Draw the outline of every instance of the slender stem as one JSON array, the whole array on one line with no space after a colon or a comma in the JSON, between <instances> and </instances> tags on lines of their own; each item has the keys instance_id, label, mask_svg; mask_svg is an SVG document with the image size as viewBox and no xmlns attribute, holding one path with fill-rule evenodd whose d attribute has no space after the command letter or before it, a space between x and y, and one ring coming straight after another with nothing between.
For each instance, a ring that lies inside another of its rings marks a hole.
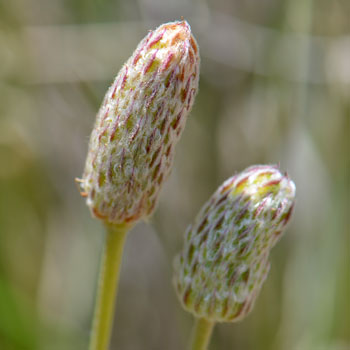
<instances>
[{"instance_id":1,"label":"slender stem","mask_svg":"<svg viewBox=\"0 0 350 350\"><path fill-rule=\"evenodd\" d=\"M207 350L208 347L215 322L207 320L203 318L197 318L196 321L193 331L192 338L191 350Z\"/></svg>"},{"instance_id":2,"label":"slender stem","mask_svg":"<svg viewBox=\"0 0 350 350\"><path fill-rule=\"evenodd\" d=\"M106 225L107 232L105 245L101 263L96 302L93 323L93 327L90 340L89 350L107 350L109 345L110 338L115 308L114 309L118 286L119 276L124 244L127 233L131 227L122 223L121 225Z\"/></svg>"}]
</instances>

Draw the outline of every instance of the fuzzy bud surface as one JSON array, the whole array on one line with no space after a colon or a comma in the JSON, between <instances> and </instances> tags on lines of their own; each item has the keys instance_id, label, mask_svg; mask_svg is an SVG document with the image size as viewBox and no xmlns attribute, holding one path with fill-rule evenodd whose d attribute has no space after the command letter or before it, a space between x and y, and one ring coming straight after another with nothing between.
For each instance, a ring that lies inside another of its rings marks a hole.
<instances>
[{"instance_id":1,"label":"fuzzy bud surface","mask_svg":"<svg viewBox=\"0 0 350 350\"><path fill-rule=\"evenodd\" d=\"M202 208L192 224L186 231L184 246L181 252L176 258L174 264L175 271L174 284L179 298L185 309L196 316L218 322L228 322L237 321L245 317L252 308L255 301L269 270L269 263L268 258L271 249L280 238L291 216L294 204L295 194L295 184L275 166L262 165L250 167L225 181L217 190Z\"/></svg>"},{"instance_id":2,"label":"fuzzy bud surface","mask_svg":"<svg viewBox=\"0 0 350 350\"><path fill-rule=\"evenodd\" d=\"M198 89L200 59L197 44L186 21L164 24L148 34L140 43L133 54L122 68L107 93L97 116L90 140L88 154L81 184L81 194L87 197L87 203L93 215L109 223L131 223L150 215L155 207L161 186L169 174L173 160L175 146L183 130Z\"/></svg>"}]
</instances>

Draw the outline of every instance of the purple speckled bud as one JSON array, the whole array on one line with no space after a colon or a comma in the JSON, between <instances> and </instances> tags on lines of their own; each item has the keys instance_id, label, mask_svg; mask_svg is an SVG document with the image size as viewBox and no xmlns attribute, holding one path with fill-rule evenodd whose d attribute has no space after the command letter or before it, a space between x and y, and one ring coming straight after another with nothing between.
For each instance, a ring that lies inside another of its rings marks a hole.
<instances>
[{"instance_id":1,"label":"purple speckled bud","mask_svg":"<svg viewBox=\"0 0 350 350\"><path fill-rule=\"evenodd\" d=\"M180 254L176 257L174 265L175 270L174 283L178 296L184 308L198 317L214 321L237 321L245 317L252 308L258 294L269 270L269 263L268 258L271 249L280 238L293 210L295 195L295 184L275 166L262 166L249 167L241 173L230 178L222 184L203 207L193 223L186 232L184 246Z\"/></svg>"},{"instance_id":2,"label":"purple speckled bud","mask_svg":"<svg viewBox=\"0 0 350 350\"><path fill-rule=\"evenodd\" d=\"M81 183L82 195L87 197L87 203L95 217L114 224L131 223L150 215L155 207L161 186L169 174L173 159L175 146L182 132L198 89L199 69L200 60L197 44L186 21L164 24L148 34L140 43L133 54L122 68L106 95L96 118L96 123L91 136L84 174Z\"/></svg>"}]
</instances>

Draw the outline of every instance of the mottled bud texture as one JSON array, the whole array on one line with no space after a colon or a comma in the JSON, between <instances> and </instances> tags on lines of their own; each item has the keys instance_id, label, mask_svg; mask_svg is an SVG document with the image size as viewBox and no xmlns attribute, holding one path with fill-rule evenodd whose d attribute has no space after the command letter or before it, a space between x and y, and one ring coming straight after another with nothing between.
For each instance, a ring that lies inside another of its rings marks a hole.
<instances>
[{"instance_id":1,"label":"mottled bud texture","mask_svg":"<svg viewBox=\"0 0 350 350\"><path fill-rule=\"evenodd\" d=\"M237 321L243 318L251 309L269 270L268 258L271 249L279 239L291 215L294 203L295 193L295 185L286 175L281 173L276 166L254 166L230 178L222 184L203 207L193 223L188 229L185 235L185 241L183 250L176 258L174 263L175 271L174 283L180 300L186 310L190 311L196 316L219 322L224 321Z\"/></svg>"},{"instance_id":2,"label":"mottled bud texture","mask_svg":"<svg viewBox=\"0 0 350 350\"><path fill-rule=\"evenodd\" d=\"M95 216L111 223L131 223L150 215L155 207L161 186L169 174L173 159L175 146L181 134L198 89L199 69L199 54L197 44L186 21L165 24L148 34L140 43L134 53L122 68L106 95L96 118L96 123L91 136L85 170L81 181L82 195L86 196L88 205Z\"/></svg>"}]
</instances>

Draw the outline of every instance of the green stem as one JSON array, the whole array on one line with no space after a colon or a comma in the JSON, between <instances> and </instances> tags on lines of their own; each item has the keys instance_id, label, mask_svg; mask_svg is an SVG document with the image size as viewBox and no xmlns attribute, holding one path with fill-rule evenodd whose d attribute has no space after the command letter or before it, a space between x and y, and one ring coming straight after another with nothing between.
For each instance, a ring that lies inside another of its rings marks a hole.
<instances>
[{"instance_id":1,"label":"green stem","mask_svg":"<svg viewBox=\"0 0 350 350\"><path fill-rule=\"evenodd\" d=\"M215 322L207 320L203 318L197 318L196 321L193 331L192 338L191 350L207 350L208 347Z\"/></svg>"},{"instance_id":2,"label":"green stem","mask_svg":"<svg viewBox=\"0 0 350 350\"><path fill-rule=\"evenodd\" d=\"M117 294L120 269L124 245L127 233L131 227L125 224L119 225L106 225L107 232L106 239L100 270L96 302L93 323L93 327L90 340L89 350L108 350L115 308L116 293Z\"/></svg>"}]
</instances>

